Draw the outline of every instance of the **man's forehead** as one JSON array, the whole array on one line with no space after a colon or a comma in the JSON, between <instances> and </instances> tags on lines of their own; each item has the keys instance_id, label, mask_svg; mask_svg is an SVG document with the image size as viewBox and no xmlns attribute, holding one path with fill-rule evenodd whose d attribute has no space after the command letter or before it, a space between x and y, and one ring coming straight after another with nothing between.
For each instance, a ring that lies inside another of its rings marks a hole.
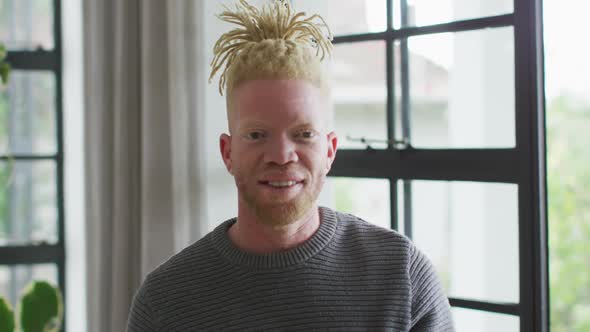
<instances>
[{"instance_id":1,"label":"man's forehead","mask_svg":"<svg viewBox=\"0 0 590 332\"><path fill-rule=\"evenodd\" d=\"M236 109L245 109L253 111L259 110L264 111L268 108L281 108L276 110L292 111L296 110L309 111L318 109L322 107L322 97L318 88L305 81L285 80L267 80L263 81L254 81L246 83L234 92L232 103Z\"/></svg>"},{"instance_id":2,"label":"man's forehead","mask_svg":"<svg viewBox=\"0 0 590 332\"><path fill-rule=\"evenodd\" d=\"M302 123L315 124L315 127L323 126L323 119L329 112L328 98L322 94L320 89L308 81L288 79L290 80L255 80L241 84L234 92L231 98L231 108L229 113L230 125L249 126L256 121L261 125L266 125L274 123L294 122L294 126Z\"/></svg>"},{"instance_id":3,"label":"man's forehead","mask_svg":"<svg viewBox=\"0 0 590 332\"><path fill-rule=\"evenodd\" d=\"M323 112L316 110L311 111L295 110L288 111L276 110L264 110L259 109L248 111L238 111L231 116L230 127L238 131L255 129L274 130L296 130L300 128L308 128L321 131L325 128L327 120Z\"/></svg>"},{"instance_id":4,"label":"man's forehead","mask_svg":"<svg viewBox=\"0 0 590 332\"><path fill-rule=\"evenodd\" d=\"M274 121L268 118L244 118L237 122L237 128L241 130L254 129L282 129L286 128L291 129L306 128L310 128L317 129L322 124L318 121L307 121L310 119L300 119L295 121L291 121L291 119L277 117Z\"/></svg>"}]
</instances>

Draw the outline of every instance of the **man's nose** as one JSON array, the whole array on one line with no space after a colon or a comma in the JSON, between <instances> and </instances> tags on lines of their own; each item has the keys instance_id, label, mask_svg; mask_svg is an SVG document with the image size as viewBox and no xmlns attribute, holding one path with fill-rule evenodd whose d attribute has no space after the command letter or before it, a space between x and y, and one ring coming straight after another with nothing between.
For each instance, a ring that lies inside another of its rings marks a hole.
<instances>
[{"instance_id":1,"label":"man's nose","mask_svg":"<svg viewBox=\"0 0 590 332\"><path fill-rule=\"evenodd\" d=\"M298 156L296 150L296 145L293 141L286 137L281 137L283 138L278 138L269 142L267 150L265 152L265 163L272 163L280 165L284 165L289 163L298 161Z\"/></svg>"}]
</instances>

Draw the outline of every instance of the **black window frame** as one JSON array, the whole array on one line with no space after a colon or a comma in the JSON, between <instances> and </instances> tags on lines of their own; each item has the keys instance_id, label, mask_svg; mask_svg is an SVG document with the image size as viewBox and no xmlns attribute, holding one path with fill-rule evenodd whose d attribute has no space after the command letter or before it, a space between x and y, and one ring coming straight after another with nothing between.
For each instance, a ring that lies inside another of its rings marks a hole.
<instances>
[{"instance_id":1,"label":"black window frame","mask_svg":"<svg viewBox=\"0 0 590 332\"><path fill-rule=\"evenodd\" d=\"M335 36L333 44L373 41L384 41L386 45L387 119L387 133L388 145L386 149L345 149L339 151L329 176L341 177L390 179L390 201L391 229L399 229L398 210L398 180L402 180L404 212L404 231L407 236L412 237L411 188L410 180L465 181L514 184L518 186L519 272L519 303L502 303L459 298L449 298L450 304L455 307L512 315L520 318L520 331L549 331L549 313L546 181L546 161L542 21L542 0L514 0L514 11L509 14L462 20L426 26L406 27L407 18L403 12L408 0L401 0L401 28L393 28L394 0L381 0L387 3L387 31ZM396 142L394 43L400 41L401 104L402 142L410 142L409 77L407 38L415 36L447 32L470 31L511 26L514 34L515 124L516 144L515 148L487 149L419 149Z\"/></svg>"},{"instance_id":2,"label":"black window frame","mask_svg":"<svg viewBox=\"0 0 590 332\"><path fill-rule=\"evenodd\" d=\"M64 184L64 150L62 80L62 53L61 14L61 0L53 0L53 29L54 47L50 50L39 49L33 50L8 50L6 61L11 65L12 70L27 71L41 70L51 72L55 78L55 96L56 154L22 154L0 155L0 161L5 162L10 160L19 161L50 161L54 162L56 171L56 185L57 223L58 241L54 244L45 243L4 246L0 246L0 266L13 265L55 264L57 268L58 286L62 293L65 309L66 303L65 241ZM61 330L65 331L64 323ZM65 324L65 313L64 309L64 321Z\"/></svg>"}]
</instances>

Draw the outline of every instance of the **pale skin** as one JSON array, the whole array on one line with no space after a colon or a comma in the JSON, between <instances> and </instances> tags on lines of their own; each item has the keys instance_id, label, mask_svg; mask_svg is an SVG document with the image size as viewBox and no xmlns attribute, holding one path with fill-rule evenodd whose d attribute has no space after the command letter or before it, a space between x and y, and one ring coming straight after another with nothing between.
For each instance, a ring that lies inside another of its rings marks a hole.
<instances>
[{"instance_id":1,"label":"pale skin","mask_svg":"<svg viewBox=\"0 0 590 332\"><path fill-rule=\"evenodd\" d=\"M231 108L228 114L230 134L221 134L220 139L220 150L225 165L229 173L234 176L238 190L238 212L237 221L228 231L231 241L239 248L250 253L264 254L291 249L308 240L317 230L321 222L316 201L326 175L330 169L336 155L337 135L328 129L328 101L318 88L305 80L256 80L244 83L235 89L231 97ZM299 211L292 214L284 211Z\"/></svg>"}]
</instances>

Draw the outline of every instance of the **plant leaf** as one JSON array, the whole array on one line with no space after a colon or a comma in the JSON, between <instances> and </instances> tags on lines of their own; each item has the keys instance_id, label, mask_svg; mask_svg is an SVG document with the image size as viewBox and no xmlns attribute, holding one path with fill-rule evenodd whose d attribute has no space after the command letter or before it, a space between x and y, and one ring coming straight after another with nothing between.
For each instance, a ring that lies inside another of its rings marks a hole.
<instances>
[{"instance_id":1,"label":"plant leaf","mask_svg":"<svg viewBox=\"0 0 590 332\"><path fill-rule=\"evenodd\" d=\"M0 297L0 332L13 332L15 327L14 313L12 309L10 304L9 304L4 297Z\"/></svg>"},{"instance_id":2,"label":"plant leaf","mask_svg":"<svg viewBox=\"0 0 590 332\"><path fill-rule=\"evenodd\" d=\"M7 55L7 51L5 46L4 45L0 43L0 61L4 60L5 59Z\"/></svg>"},{"instance_id":3,"label":"plant leaf","mask_svg":"<svg viewBox=\"0 0 590 332\"><path fill-rule=\"evenodd\" d=\"M48 324L54 324L60 326L62 317L63 309L61 295L59 290L48 283L43 281L35 281L30 284L25 291L20 303L20 326L23 332L45 332Z\"/></svg>"},{"instance_id":4,"label":"plant leaf","mask_svg":"<svg viewBox=\"0 0 590 332\"><path fill-rule=\"evenodd\" d=\"M10 75L11 66L7 63L1 63L0 66L0 77L3 84L7 84L9 79Z\"/></svg>"}]
</instances>

